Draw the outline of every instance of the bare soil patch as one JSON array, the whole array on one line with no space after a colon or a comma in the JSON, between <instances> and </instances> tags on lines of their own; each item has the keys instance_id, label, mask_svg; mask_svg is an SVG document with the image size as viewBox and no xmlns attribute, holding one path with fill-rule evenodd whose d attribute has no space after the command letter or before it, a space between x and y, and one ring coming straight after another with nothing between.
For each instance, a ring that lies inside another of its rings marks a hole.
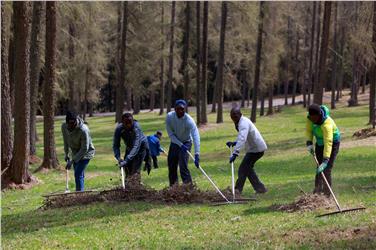
<instances>
[{"instance_id":1,"label":"bare soil patch","mask_svg":"<svg viewBox=\"0 0 376 250\"><path fill-rule=\"evenodd\" d=\"M361 139L366 138L373 136L376 136L376 130L372 128L366 128L362 129L358 131L356 131L353 135L353 137Z\"/></svg>"},{"instance_id":2,"label":"bare soil patch","mask_svg":"<svg viewBox=\"0 0 376 250\"><path fill-rule=\"evenodd\" d=\"M275 211L294 212L303 211L313 211L319 209L328 209L328 210L336 206L333 200L324 195L312 194L307 194L297 197L295 201L289 204L284 204L280 205L276 204L271 206L270 209L274 210Z\"/></svg>"}]
</instances>

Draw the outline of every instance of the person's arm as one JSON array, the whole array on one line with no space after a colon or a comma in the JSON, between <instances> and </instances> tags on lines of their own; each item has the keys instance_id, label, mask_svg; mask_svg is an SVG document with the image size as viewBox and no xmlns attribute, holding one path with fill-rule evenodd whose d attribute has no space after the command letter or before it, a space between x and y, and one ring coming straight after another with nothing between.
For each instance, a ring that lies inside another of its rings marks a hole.
<instances>
[{"instance_id":1,"label":"person's arm","mask_svg":"<svg viewBox=\"0 0 376 250\"><path fill-rule=\"evenodd\" d=\"M310 121L307 117L306 124L306 136L307 142L312 142L313 140L312 122L313 121Z\"/></svg>"},{"instance_id":2,"label":"person's arm","mask_svg":"<svg viewBox=\"0 0 376 250\"><path fill-rule=\"evenodd\" d=\"M321 125L321 127L323 134L324 149L323 154L323 158L329 159L332 151L333 139L333 126L332 122L328 119Z\"/></svg>"},{"instance_id":3,"label":"person's arm","mask_svg":"<svg viewBox=\"0 0 376 250\"><path fill-rule=\"evenodd\" d=\"M90 139L89 130L87 129L83 129L82 131L81 129L80 142L80 150L73 156L73 160L76 164L77 163L84 157L84 155L88 152L90 144Z\"/></svg>"},{"instance_id":4,"label":"person's arm","mask_svg":"<svg viewBox=\"0 0 376 250\"><path fill-rule=\"evenodd\" d=\"M121 134L121 128L119 127L118 126L115 130L113 140L113 148L114 156L119 162L120 160L120 150Z\"/></svg>"},{"instance_id":5,"label":"person's arm","mask_svg":"<svg viewBox=\"0 0 376 250\"><path fill-rule=\"evenodd\" d=\"M172 128L171 122L172 124L172 118L168 115L166 119L166 129L168 134L170 138L172 143L177 144L180 148L183 144L176 136Z\"/></svg>"},{"instance_id":6,"label":"person's arm","mask_svg":"<svg viewBox=\"0 0 376 250\"><path fill-rule=\"evenodd\" d=\"M195 154L199 154L200 152L200 137L198 129L193 119L191 117L190 121L191 125L191 134L193 141L194 146Z\"/></svg>"},{"instance_id":7,"label":"person's arm","mask_svg":"<svg viewBox=\"0 0 376 250\"><path fill-rule=\"evenodd\" d=\"M69 157L69 150L68 139L68 135L66 133L65 123L63 123L61 127L62 134L63 138L64 147L65 159L68 159Z\"/></svg>"},{"instance_id":8,"label":"person's arm","mask_svg":"<svg viewBox=\"0 0 376 250\"><path fill-rule=\"evenodd\" d=\"M244 122L240 122L239 120L239 130L237 138L235 147L234 148L234 152L235 154L239 154L241 149L243 148L247 139L249 131L249 124L248 124Z\"/></svg>"},{"instance_id":9,"label":"person's arm","mask_svg":"<svg viewBox=\"0 0 376 250\"><path fill-rule=\"evenodd\" d=\"M143 134L140 128L135 126L134 128L135 132L135 137L134 141L133 146L127 155L125 160L129 162L129 161L133 160L133 159L138 153L141 147L142 140Z\"/></svg>"}]
</instances>

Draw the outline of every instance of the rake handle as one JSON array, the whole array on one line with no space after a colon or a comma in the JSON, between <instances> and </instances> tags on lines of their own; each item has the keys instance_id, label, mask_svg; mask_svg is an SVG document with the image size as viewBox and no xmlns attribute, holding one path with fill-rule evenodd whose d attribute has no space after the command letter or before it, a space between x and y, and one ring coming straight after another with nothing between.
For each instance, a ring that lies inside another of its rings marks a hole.
<instances>
[{"instance_id":1,"label":"rake handle","mask_svg":"<svg viewBox=\"0 0 376 250\"><path fill-rule=\"evenodd\" d=\"M336 198L336 197L329 184L323 172L321 172L321 175L331 194L335 201L337 207L339 211L342 211L341 207L339 203ZM317 166L318 168L320 164L319 163L315 155L313 155L314 158Z\"/></svg>"},{"instance_id":2,"label":"rake handle","mask_svg":"<svg viewBox=\"0 0 376 250\"><path fill-rule=\"evenodd\" d=\"M235 202L235 188L234 173L234 162L231 162L232 179L232 190L233 198L233 202ZM233 152L232 147L230 147L230 157L231 157Z\"/></svg>"},{"instance_id":3,"label":"rake handle","mask_svg":"<svg viewBox=\"0 0 376 250\"><path fill-rule=\"evenodd\" d=\"M198 167L200 170L204 175L210 182L214 187L219 194L225 199L227 203L231 203L226 197L220 190L217 186L206 173L201 167L200 164ZM195 160L192 154L188 151L187 152L193 161L194 160Z\"/></svg>"}]
</instances>

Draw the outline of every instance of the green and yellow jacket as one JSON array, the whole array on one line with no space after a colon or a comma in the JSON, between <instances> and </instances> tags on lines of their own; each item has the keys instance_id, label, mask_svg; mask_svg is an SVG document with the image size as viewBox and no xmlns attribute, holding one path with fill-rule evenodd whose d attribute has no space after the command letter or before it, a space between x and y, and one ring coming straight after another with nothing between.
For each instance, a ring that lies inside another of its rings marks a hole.
<instances>
[{"instance_id":1,"label":"green and yellow jacket","mask_svg":"<svg viewBox=\"0 0 376 250\"><path fill-rule=\"evenodd\" d=\"M316 124L312 122L309 118L309 114L307 115L306 128L306 133L307 141L313 141L313 136L315 137L316 143L320 146L324 146L323 157L326 158L330 158L333 142L340 142L340 132L338 128L333 120L329 115L329 109L325 106L321 104L322 118L320 124Z\"/></svg>"}]
</instances>

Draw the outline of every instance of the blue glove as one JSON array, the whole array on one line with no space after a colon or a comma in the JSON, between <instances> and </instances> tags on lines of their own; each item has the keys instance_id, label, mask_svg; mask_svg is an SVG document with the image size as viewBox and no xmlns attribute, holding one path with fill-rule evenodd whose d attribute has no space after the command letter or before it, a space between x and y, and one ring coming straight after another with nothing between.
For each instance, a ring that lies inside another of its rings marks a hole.
<instances>
[{"instance_id":1,"label":"blue glove","mask_svg":"<svg viewBox=\"0 0 376 250\"><path fill-rule=\"evenodd\" d=\"M199 164L200 158L198 153L196 154L195 155L195 159L194 163L197 168L199 168Z\"/></svg>"},{"instance_id":2,"label":"blue glove","mask_svg":"<svg viewBox=\"0 0 376 250\"><path fill-rule=\"evenodd\" d=\"M323 172L328 166L329 159L324 159L323 161L317 169L317 174L319 174Z\"/></svg>"},{"instance_id":3,"label":"blue glove","mask_svg":"<svg viewBox=\"0 0 376 250\"><path fill-rule=\"evenodd\" d=\"M73 164L73 161L68 160L66 166L66 170L70 170Z\"/></svg>"},{"instance_id":4,"label":"blue glove","mask_svg":"<svg viewBox=\"0 0 376 250\"><path fill-rule=\"evenodd\" d=\"M125 168L127 166L128 162L127 160L122 160L119 165L119 168Z\"/></svg>"},{"instance_id":5,"label":"blue glove","mask_svg":"<svg viewBox=\"0 0 376 250\"><path fill-rule=\"evenodd\" d=\"M226 141L226 146L230 148L230 147L234 147L236 145L236 141L234 142L228 141L227 143Z\"/></svg>"},{"instance_id":6,"label":"blue glove","mask_svg":"<svg viewBox=\"0 0 376 250\"><path fill-rule=\"evenodd\" d=\"M238 155L234 153L234 155L233 153L229 160L229 163L233 163Z\"/></svg>"},{"instance_id":7,"label":"blue glove","mask_svg":"<svg viewBox=\"0 0 376 250\"><path fill-rule=\"evenodd\" d=\"M183 144L182 143L181 149L183 152L187 152L189 150L187 146Z\"/></svg>"},{"instance_id":8,"label":"blue glove","mask_svg":"<svg viewBox=\"0 0 376 250\"><path fill-rule=\"evenodd\" d=\"M70 160L71 159L67 156L65 156L65 160L64 158L65 162L69 162Z\"/></svg>"}]
</instances>

